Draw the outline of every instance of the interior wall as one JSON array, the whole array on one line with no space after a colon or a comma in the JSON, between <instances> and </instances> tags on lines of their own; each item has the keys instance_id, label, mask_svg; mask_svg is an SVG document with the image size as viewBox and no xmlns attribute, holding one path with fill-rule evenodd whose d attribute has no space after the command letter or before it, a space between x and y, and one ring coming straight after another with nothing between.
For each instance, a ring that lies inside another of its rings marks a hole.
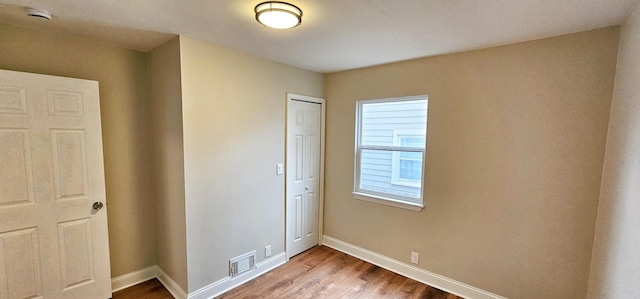
<instances>
[{"instance_id":1,"label":"interior wall","mask_svg":"<svg viewBox=\"0 0 640 299\"><path fill-rule=\"evenodd\" d=\"M618 59L618 66L612 103L599 206L589 291L589 298L640 298L640 228L640 153L640 72L640 6L637 6L625 24L622 26Z\"/></svg>"},{"instance_id":2,"label":"interior wall","mask_svg":"<svg viewBox=\"0 0 640 299\"><path fill-rule=\"evenodd\" d=\"M147 105L147 93L146 54L126 49L109 44L10 25L0 23L0 68L11 70L94 80L99 82L101 106L102 130L104 154L111 265L111 275L115 277L152 266L156 263L155 211L151 156L150 157L149 117Z\"/></svg>"},{"instance_id":3,"label":"interior wall","mask_svg":"<svg viewBox=\"0 0 640 299\"><path fill-rule=\"evenodd\" d=\"M611 99L615 73L619 28L612 27L552 38L468 52L421 59L325 75L325 93L327 104L325 195L324 234L410 264L410 251L421 253L418 267L509 298L583 298L587 295L590 265ZM428 126L424 197L425 210L416 212L353 199L355 110L357 100L416 95L429 94Z\"/></svg>"},{"instance_id":4,"label":"interior wall","mask_svg":"<svg viewBox=\"0 0 640 299\"><path fill-rule=\"evenodd\" d=\"M184 175L184 160L182 124L182 99L179 37L172 40L152 50L148 55L150 90L149 111L150 109L153 145L155 188L156 200L157 252L158 256L157 265L186 292L187 288L187 265Z\"/></svg>"},{"instance_id":5,"label":"interior wall","mask_svg":"<svg viewBox=\"0 0 640 299\"><path fill-rule=\"evenodd\" d=\"M285 158L285 115L286 93L290 92L318 97L323 96L323 75L243 54L236 51L180 36L180 45L182 76L182 98L187 235L189 293L228 276L229 259L256 249L258 262L265 260L264 247L271 244L273 256L284 252L284 176L276 176L276 163L283 163Z\"/></svg>"}]
</instances>

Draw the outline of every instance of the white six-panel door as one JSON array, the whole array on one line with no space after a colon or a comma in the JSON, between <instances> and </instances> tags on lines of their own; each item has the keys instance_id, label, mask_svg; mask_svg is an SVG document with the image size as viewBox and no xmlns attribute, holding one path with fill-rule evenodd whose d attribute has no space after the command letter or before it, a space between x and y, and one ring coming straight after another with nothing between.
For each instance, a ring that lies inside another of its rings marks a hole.
<instances>
[{"instance_id":1,"label":"white six-panel door","mask_svg":"<svg viewBox=\"0 0 640 299\"><path fill-rule=\"evenodd\" d=\"M93 209L94 202L106 204L98 83L92 81L0 70L0 299L35 298L111 298L106 208Z\"/></svg>"},{"instance_id":2,"label":"white six-panel door","mask_svg":"<svg viewBox=\"0 0 640 299\"><path fill-rule=\"evenodd\" d=\"M287 258L296 255L318 244L319 238L319 221L318 216L320 192L321 119L322 107L320 103L309 102L293 99L289 101L287 131L287 147L286 204Z\"/></svg>"}]
</instances>

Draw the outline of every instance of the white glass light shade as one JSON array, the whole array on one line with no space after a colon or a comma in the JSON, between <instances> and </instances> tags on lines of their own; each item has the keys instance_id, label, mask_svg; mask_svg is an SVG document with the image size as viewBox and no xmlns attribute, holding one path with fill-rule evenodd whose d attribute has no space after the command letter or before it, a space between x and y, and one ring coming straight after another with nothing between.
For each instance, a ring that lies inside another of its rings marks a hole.
<instances>
[{"instance_id":1,"label":"white glass light shade","mask_svg":"<svg viewBox=\"0 0 640 299\"><path fill-rule=\"evenodd\" d=\"M269 2L264 2L257 5L254 10L256 14L256 20L260 23L266 26L277 29L286 29L296 27L301 23L302 11L294 5L288 3L276 1L267 1Z\"/></svg>"}]
</instances>

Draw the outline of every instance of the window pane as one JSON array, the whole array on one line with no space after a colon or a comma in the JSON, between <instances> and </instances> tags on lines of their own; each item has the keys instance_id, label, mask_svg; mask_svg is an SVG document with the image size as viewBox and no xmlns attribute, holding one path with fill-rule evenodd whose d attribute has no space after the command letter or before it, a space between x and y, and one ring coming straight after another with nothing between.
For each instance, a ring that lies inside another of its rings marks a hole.
<instances>
[{"instance_id":1,"label":"window pane","mask_svg":"<svg viewBox=\"0 0 640 299\"><path fill-rule=\"evenodd\" d=\"M392 179L393 160L394 155L393 151L373 150L364 149L361 151L360 166L360 178L358 185L360 190L366 190L382 194L386 194L414 198L418 201L421 197L421 188L419 183L422 175L422 153L417 153L419 160L400 160L402 165L405 161L408 166L400 167L401 178L411 180L418 180L417 186L412 186L393 184ZM415 154L407 152L397 152L394 154ZM401 175L404 170L406 173L404 177Z\"/></svg>"},{"instance_id":2,"label":"window pane","mask_svg":"<svg viewBox=\"0 0 640 299\"><path fill-rule=\"evenodd\" d=\"M422 153L418 152L401 152L400 155L400 159L420 159L420 161L422 157Z\"/></svg>"},{"instance_id":3,"label":"window pane","mask_svg":"<svg viewBox=\"0 0 640 299\"><path fill-rule=\"evenodd\" d=\"M425 136L415 136L411 135L413 136L399 136L400 140L400 144L401 146L414 147L424 148L425 144Z\"/></svg>"},{"instance_id":4,"label":"window pane","mask_svg":"<svg viewBox=\"0 0 640 299\"><path fill-rule=\"evenodd\" d=\"M371 145L390 146L394 145L394 130L411 130L426 131L427 115L427 100L414 100L412 101L386 102L384 103L366 103L362 104L361 122L361 145ZM414 146L424 147L424 139L420 140L412 137L407 139L408 144L405 146Z\"/></svg>"},{"instance_id":5,"label":"window pane","mask_svg":"<svg viewBox=\"0 0 640 299\"><path fill-rule=\"evenodd\" d=\"M399 179L420 181L422 176L422 158L418 161L414 160L405 160L401 159L400 162Z\"/></svg>"}]
</instances>

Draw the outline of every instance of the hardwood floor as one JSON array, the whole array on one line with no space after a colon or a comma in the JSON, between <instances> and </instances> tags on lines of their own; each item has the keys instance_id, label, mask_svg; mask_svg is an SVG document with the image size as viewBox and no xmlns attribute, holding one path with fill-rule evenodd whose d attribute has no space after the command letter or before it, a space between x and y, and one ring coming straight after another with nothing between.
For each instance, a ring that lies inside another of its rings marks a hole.
<instances>
[{"instance_id":1,"label":"hardwood floor","mask_svg":"<svg viewBox=\"0 0 640 299\"><path fill-rule=\"evenodd\" d=\"M165 287L161 284L159 280L154 278L150 280L125 289L116 292L112 294L112 299L172 299L174 298Z\"/></svg>"},{"instance_id":2,"label":"hardwood floor","mask_svg":"<svg viewBox=\"0 0 640 299\"><path fill-rule=\"evenodd\" d=\"M249 299L284 298L413 298L448 299L462 299L456 296L405 277L324 246L317 246L293 258L287 263L248 282L218 297L218 299L243 298ZM114 293L113 299L126 299L133 298L156 299L173 298L155 279L145 283L144 287L139 285ZM157 288L162 288L166 294L161 294ZM132 291L139 288L148 290Z\"/></svg>"},{"instance_id":3,"label":"hardwood floor","mask_svg":"<svg viewBox=\"0 0 640 299\"><path fill-rule=\"evenodd\" d=\"M237 298L422 298L445 299L457 299L458 297L428 286L325 246L318 246L292 258L289 262L249 282L218 297L218 299Z\"/></svg>"}]
</instances>

